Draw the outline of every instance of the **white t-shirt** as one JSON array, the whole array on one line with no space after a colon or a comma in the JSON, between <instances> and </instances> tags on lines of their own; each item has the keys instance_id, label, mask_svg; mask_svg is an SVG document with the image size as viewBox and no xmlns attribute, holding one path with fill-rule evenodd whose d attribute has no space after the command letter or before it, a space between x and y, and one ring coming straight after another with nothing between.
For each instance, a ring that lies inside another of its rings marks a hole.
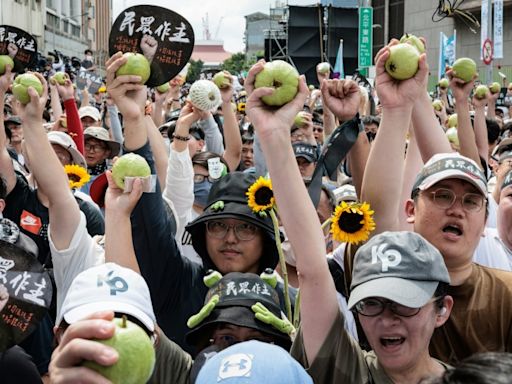
<instances>
[{"instance_id":1,"label":"white t-shirt","mask_svg":"<svg viewBox=\"0 0 512 384\"><path fill-rule=\"evenodd\" d=\"M87 232L85 215L80 211L80 221L76 229L69 246L67 249L57 250L52 240L51 223L49 226L49 242L53 264L55 281L57 290L57 319L61 318L60 313L62 304L72 282L77 275L83 271L91 267L105 263L104 251L93 239Z\"/></svg>"},{"instance_id":2,"label":"white t-shirt","mask_svg":"<svg viewBox=\"0 0 512 384\"><path fill-rule=\"evenodd\" d=\"M489 267L503 270L512 271L512 251L505 246L499 237L497 229L486 227L486 228L474 253L473 261L478 264Z\"/></svg>"}]
</instances>

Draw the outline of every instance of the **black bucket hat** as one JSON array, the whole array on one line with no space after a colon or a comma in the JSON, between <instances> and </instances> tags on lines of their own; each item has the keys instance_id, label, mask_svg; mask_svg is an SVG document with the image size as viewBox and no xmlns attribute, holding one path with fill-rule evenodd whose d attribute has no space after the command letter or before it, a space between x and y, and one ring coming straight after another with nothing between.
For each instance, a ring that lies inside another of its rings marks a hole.
<instances>
[{"instance_id":1,"label":"black bucket hat","mask_svg":"<svg viewBox=\"0 0 512 384\"><path fill-rule=\"evenodd\" d=\"M227 274L208 290L204 303L207 304L214 294L219 296L219 300L210 314L199 324L186 334L186 342L192 345L198 345L205 337L209 337L215 325L225 323L255 329L261 332L274 337L275 343L288 350L291 345L291 339L289 335L280 331L272 326L257 319L251 307L259 302L277 317L282 318L278 293L256 274L248 273L233 272Z\"/></svg>"},{"instance_id":2,"label":"black bucket hat","mask_svg":"<svg viewBox=\"0 0 512 384\"><path fill-rule=\"evenodd\" d=\"M267 268L274 269L277 264L279 259L277 247L275 241L274 229L270 215L263 216L257 213L254 213L248 205L248 201L246 193L251 185L256 181L255 176L247 173L239 172L232 172L222 177L212 185L208 198L207 205L203 213L186 226L186 230L191 234L192 244L195 250L202 259L205 268L218 269L211 260L206 249L206 222L210 220L230 218L241 220L251 223L262 229L264 236L264 244L262 257L260 261L258 273L262 272ZM218 205L213 205L220 201L224 202L223 208L218 208ZM281 240L285 240L283 236L280 232Z\"/></svg>"}]
</instances>

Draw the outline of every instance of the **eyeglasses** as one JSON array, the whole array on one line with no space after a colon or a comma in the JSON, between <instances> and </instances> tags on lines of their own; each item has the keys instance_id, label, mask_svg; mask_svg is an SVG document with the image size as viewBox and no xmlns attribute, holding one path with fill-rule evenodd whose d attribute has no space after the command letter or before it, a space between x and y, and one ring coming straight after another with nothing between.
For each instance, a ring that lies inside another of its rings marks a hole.
<instances>
[{"instance_id":1,"label":"eyeglasses","mask_svg":"<svg viewBox=\"0 0 512 384\"><path fill-rule=\"evenodd\" d=\"M452 207L455 202L458 198L454 192L448 189L443 188L432 192L430 192L433 201L436 206L443 209L448 209ZM477 212L481 210L485 203L487 199L483 195L475 193L466 193L460 198L461 200L463 209L467 212Z\"/></svg>"},{"instance_id":2,"label":"eyeglasses","mask_svg":"<svg viewBox=\"0 0 512 384\"><path fill-rule=\"evenodd\" d=\"M324 130L324 128L322 127L317 126L313 126L313 130L314 132L318 132L322 133Z\"/></svg>"},{"instance_id":3,"label":"eyeglasses","mask_svg":"<svg viewBox=\"0 0 512 384\"><path fill-rule=\"evenodd\" d=\"M84 147L85 149L85 151L89 152L91 151L95 153L102 152L100 151L105 151L107 148L104 146L99 144L95 144L85 143Z\"/></svg>"},{"instance_id":4,"label":"eyeglasses","mask_svg":"<svg viewBox=\"0 0 512 384\"><path fill-rule=\"evenodd\" d=\"M206 224L208 234L215 238L219 239L223 239L231 228L233 228L236 238L241 241L248 241L253 239L259 231L258 227L252 224L246 223L241 223L229 225L221 221L208 221Z\"/></svg>"},{"instance_id":5,"label":"eyeglasses","mask_svg":"<svg viewBox=\"0 0 512 384\"><path fill-rule=\"evenodd\" d=\"M215 182L217 180L208 175L209 176L207 176L200 174L194 174L194 183L201 183L207 180L211 183Z\"/></svg>"},{"instance_id":6,"label":"eyeglasses","mask_svg":"<svg viewBox=\"0 0 512 384\"><path fill-rule=\"evenodd\" d=\"M412 317L416 315L420 312L421 308L413 308L405 306L389 300L376 298L369 298L359 301L355 306L355 310L360 314L364 316L370 317L374 317L383 313L386 307L387 307L395 314L402 317Z\"/></svg>"}]
</instances>

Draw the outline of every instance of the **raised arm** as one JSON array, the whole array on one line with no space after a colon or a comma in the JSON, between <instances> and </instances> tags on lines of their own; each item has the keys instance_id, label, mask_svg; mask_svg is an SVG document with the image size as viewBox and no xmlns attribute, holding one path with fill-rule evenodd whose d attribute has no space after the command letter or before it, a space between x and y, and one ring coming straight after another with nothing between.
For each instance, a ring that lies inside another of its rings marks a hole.
<instances>
[{"instance_id":1,"label":"raised arm","mask_svg":"<svg viewBox=\"0 0 512 384\"><path fill-rule=\"evenodd\" d=\"M151 117L146 115L144 118L150 145L152 150L157 174L160 185L166 185L167 167L168 159L166 147L163 138Z\"/></svg>"},{"instance_id":2,"label":"raised arm","mask_svg":"<svg viewBox=\"0 0 512 384\"><path fill-rule=\"evenodd\" d=\"M108 186L105 197L105 262L112 262L140 273L133 245L130 216L135 206L142 195L142 186L140 178L134 181L131 193L124 193L113 181L111 171L106 171Z\"/></svg>"},{"instance_id":3,"label":"raised arm","mask_svg":"<svg viewBox=\"0 0 512 384\"><path fill-rule=\"evenodd\" d=\"M486 117L485 108L488 103L489 99L493 99L495 95L493 95L489 92L486 98L479 100L473 96L472 102L474 110L474 121L473 125L476 144L479 156L484 159L487 164L489 163L489 143L488 139ZM480 164L479 160L476 164Z\"/></svg>"},{"instance_id":4,"label":"raised arm","mask_svg":"<svg viewBox=\"0 0 512 384\"><path fill-rule=\"evenodd\" d=\"M453 76L450 70L447 73L450 78L450 86L456 102L455 107L455 113L457 113L457 130L461 154L475 161L482 168L476 143L475 133L472 126L469 110L469 96L474 86L474 79L465 83L464 81Z\"/></svg>"},{"instance_id":5,"label":"raised arm","mask_svg":"<svg viewBox=\"0 0 512 384\"><path fill-rule=\"evenodd\" d=\"M29 88L30 102L26 105L21 107L21 115L25 132L25 141L32 172L40 188L49 199L49 219L52 228L51 237L56 249L63 249L68 248L74 233L80 221L80 213L78 205L68 185L68 179L58 158L50 144L43 128L42 116L48 95L46 80L40 73L34 73L39 79L43 85L44 92L41 98L32 87Z\"/></svg>"},{"instance_id":6,"label":"raised arm","mask_svg":"<svg viewBox=\"0 0 512 384\"><path fill-rule=\"evenodd\" d=\"M56 85L50 82L49 89L50 87L50 103L52 111L53 119L53 121L57 120L62 113L63 113L60 101L60 99L58 91Z\"/></svg>"},{"instance_id":7,"label":"raised arm","mask_svg":"<svg viewBox=\"0 0 512 384\"><path fill-rule=\"evenodd\" d=\"M233 88L231 84L228 87L221 89L222 104L221 107L224 118L223 133L224 133L225 149L223 156L228 164L230 171L235 171L241 160L242 142L240 132L235 114L232 108L231 103L233 92Z\"/></svg>"},{"instance_id":8,"label":"raised arm","mask_svg":"<svg viewBox=\"0 0 512 384\"><path fill-rule=\"evenodd\" d=\"M9 194L14 188L16 184L16 176L11 158L7 150L7 140L4 123L4 110L2 107L0 110L0 176L4 178L7 188L7 194ZM5 73L0 78L0 101L4 102L7 91L12 81L13 75L11 72L11 68L7 64Z\"/></svg>"},{"instance_id":9,"label":"raised arm","mask_svg":"<svg viewBox=\"0 0 512 384\"><path fill-rule=\"evenodd\" d=\"M310 363L314 360L333 323L338 311L335 287L326 262L324 237L317 214L306 189L298 168L290 141L290 128L296 115L302 108L308 92L304 77L302 76L299 83L299 92L293 101L276 110L271 110L263 104L260 97L273 93L271 88L260 88L253 90L254 75L262 70L264 62L260 60L249 72L245 85L250 96L247 103L247 113L251 120L261 141L261 146L266 159L271 178L280 216L296 257L301 293L301 321L306 352Z\"/></svg>"},{"instance_id":10,"label":"raised arm","mask_svg":"<svg viewBox=\"0 0 512 384\"><path fill-rule=\"evenodd\" d=\"M64 85L56 84L55 87L57 89L58 93L64 104L68 129L68 133L73 139L80 153L84 154L84 140L83 129L74 97L75 91L71 81L66 73L66 80Z\"/></svg>"},{"instance_id":11,"label":"raised arm","mask_svg":"<svg viewBox=\"0 0 512 384\"><path fill-rule=\"evenodd\" d=\"M405 140L411 119L413 107L416 108L415 101L426 93L426 88L428 76L428 67L425 54L420 55L419 70L413 78L397 82L387 74L384 64L389 55L389 46L398 43L394 39L390 44L382 49L376 57L377 85L376 89L382 106L382 117L378 132L372 146L363 178L362 193L361 199L370 203L375 212L374 219L376 223L376 229L372 235L389 230L398 230L399 224L400 197L403 179ZM429 102L428 107L433 116L432 107Z\"/></svg>"}]
</instances>

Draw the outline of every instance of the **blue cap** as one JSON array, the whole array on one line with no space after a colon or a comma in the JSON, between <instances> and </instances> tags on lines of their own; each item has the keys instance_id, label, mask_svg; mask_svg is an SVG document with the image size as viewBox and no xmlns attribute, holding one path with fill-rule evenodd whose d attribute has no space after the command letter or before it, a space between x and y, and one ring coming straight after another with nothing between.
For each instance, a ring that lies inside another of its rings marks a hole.
<instances>
[{"instance_id":1,"label":"blue cap","mask_svg":"<svg viewBox=\"0 0 512 384\"><path fill-rule=\"evenodd\" d=\"M199 373L196 384L208 384L212 383L231 384L259 384L263 383L268 384L280 384L284 383L297 384L313 384L313 381L300 364L295 360L291 356L287 351L280 347L268 343L253 340L237 344L228 348L217 354L208 360Z\"/></svg>"}]
</instances>

